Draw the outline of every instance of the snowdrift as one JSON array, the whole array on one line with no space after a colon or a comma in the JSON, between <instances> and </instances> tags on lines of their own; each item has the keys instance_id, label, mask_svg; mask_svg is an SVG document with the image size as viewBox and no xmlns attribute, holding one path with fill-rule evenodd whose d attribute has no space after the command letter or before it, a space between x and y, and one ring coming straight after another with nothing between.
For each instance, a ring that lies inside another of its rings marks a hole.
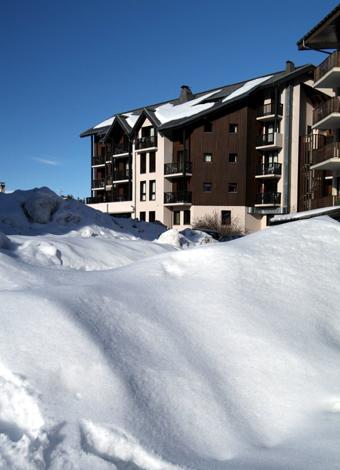
<instances>
[{"instance_id":1,"label":"snowdrift","mask_svg":"<svg viewBox=\"0 0 340 470\"><path fill-rule=\"evenodd\" d=\"M82 241L79 257L86 269L38 261L25 250L15 249L18 236L1 236L0 267L0 469L125 469L142 470L193 469L197 470L252 469L338 469L340 458L338 439L340 431L340 308L340 224L325 217L276 227L224 244L214 244L191 250L175 251L156 243L143 242L164 251L144 258L139 254L126 265L112 259L100 270L86 259L95 257L94 241L99 251L105 254L105 237L59 236L59 243L78 249L71 240ZM53 247L41 247L46 259L52 258ZM39 243L39 235L25 241ZM21 221L20 230L28 230ZM110 262L116 269L108 269Z\"/></svg>"},{"instance_id":2,"label":"snowdrift","mask_svg":"<svg viewBox=\"0 0 340 470\"><path fill-rule=\"evenodd\" d=\"M10 194L0 193L0 231L8 235L21 235L66 234L72 231L90 232L93 236L102 235L110 231L116 232L117 238L134 239L139 238L147 240L153 240L166 230L166 227L156 223L147 223L136 220L114 217L91 208L76 200L70 199L63 199L48 188L37 188L32 190L24 191L19 190Z\"/></svg>"}]
</instances>

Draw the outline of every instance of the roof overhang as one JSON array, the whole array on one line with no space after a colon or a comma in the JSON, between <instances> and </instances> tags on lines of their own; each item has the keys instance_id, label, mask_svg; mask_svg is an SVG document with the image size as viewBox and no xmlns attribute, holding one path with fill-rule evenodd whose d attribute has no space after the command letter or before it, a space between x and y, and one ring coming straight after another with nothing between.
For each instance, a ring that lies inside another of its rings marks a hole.
<instances>
[{"instance_id":1,"label":"roof overhang","mask_svg":"<svg viewBox=\"0 0 340 470\"><path fill-rule=\"evenodd\" d=\"M314 50L327 49L340 49L340 3L333 10L316 25L297 42L298 48L301 50L316 49Z\"/></svg>"}]
</instances>

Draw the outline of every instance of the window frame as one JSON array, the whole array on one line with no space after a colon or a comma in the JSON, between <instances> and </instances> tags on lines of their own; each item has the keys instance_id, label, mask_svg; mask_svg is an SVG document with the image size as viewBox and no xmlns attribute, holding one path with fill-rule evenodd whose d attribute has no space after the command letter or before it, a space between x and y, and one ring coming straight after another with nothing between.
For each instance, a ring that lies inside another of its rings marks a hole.
<instances>
[{"instance_id":1,"label":"window frame","mask_svg":"<svg viewBox=\"0 0 340 470\"><path fill-rule=\"evenodd\" d=\"M156 180L149 180L149 200L151 201L155 201L156 199Z\"/></svg>"},{"instance_id":2,"label":"window frame","mask_svg":"<svg viewBox=\"0 0 340 470\"><path fill-rule=\"evenodd\" d=\"M228 163L233 164L239 163L238 162L238 153L236 152L229 152L228 157ZM233 161L230 160L231 156L234 156L235 158L235 160Z\"/></svg>"},{"instance_id":3,"label":"window frame","mask_svg":"<svg viewBox=\"0 0 340 470\"><path fill-rule=\"evenodd\" d=\"M228 185L228 193L230 194L234 194L238 193L238 183L234 182L229 182ZM231 190L231 186L232 186L236 189L235 190Z\"/></svg>"},{"instance_id":4,"label":"window frame","mask_svg":"<svg viewBox=\"0 0 340 470\"><path fill-rule=\"evenodd\" d=\"M213 156L212 152L204 152L203 155L203 161L204 163L208 163L209 164L213 162ZM211 157L210 161L205 159L208 155L209 156Z\"/></svg>"},{"instance_id":5,"label":"window frame","mask_svg":"<svg viewBox=\"0 0 340 470\"><path fill-rule=\"evenodd\" d=\"M229 123L229 134L238 134L238 123Z\"/></svg>"},{"instance_id":6,"label":"window frame","mask_svg":"<svg viewBox=\"0 0 340 470\"><path fill-rule=\"evenodd\" d=\"M140 181L140 201L146 201L146 181L144 180L145 181Z\"/></svg>"}]
</instances>

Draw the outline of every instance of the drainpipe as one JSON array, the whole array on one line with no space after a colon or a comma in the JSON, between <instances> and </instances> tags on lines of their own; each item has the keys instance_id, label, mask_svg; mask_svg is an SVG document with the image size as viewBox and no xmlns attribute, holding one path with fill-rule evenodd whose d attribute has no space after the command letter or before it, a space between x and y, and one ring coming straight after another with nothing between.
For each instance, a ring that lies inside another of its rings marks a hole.
<instances>
[{"instance_id":1,"label":"drainpipe","mask_svg":"<svg viewBox=\"0 0 340 470\"><path fill-rule=\"evenodd\" d=\"M284 121L285 122L284 129L284 156L283 171L284 181L283 208L286 208L287 213L291 212L290 211L290 194L291 190L290 186L291 180L291 156L292 134L292 119L293 97L293 86L289 84L286 90L285 110Z\"/></svg>"}]
</instances>

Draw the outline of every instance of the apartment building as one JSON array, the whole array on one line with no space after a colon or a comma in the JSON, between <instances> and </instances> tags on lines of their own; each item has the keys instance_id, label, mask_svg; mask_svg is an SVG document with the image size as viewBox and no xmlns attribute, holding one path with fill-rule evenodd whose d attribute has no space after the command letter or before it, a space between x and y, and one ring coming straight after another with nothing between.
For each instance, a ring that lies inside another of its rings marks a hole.
<instances>
[{"instance_id":1,"label":"apartment building","mask_svg":"<svg viewBox=\"0 0 340 470\"><path fill-rule=\"evenodd\" d=\"M301 159L300 163L301 169L300 179L301 195L299 203L299 210L311 209L340 204L340 5L337 5L331 12L298 41L297 45L300 50L314 50L326 53L326 59L314 70L314 90L322 92L326 99L322 99L313 112L313 122L308 134L301 141Z\"/></svg>"},{"instance_id":2,"label":"apartment building","mask_svg":"<svg viewBox=\"0 0 340 470\"><path fill-rule=\"evenodd\" d=\"M81 137L91 137L91 197L86 200L88 204L100 210L114 215L129 216L148 221L158 220L169 227L183 228L194 225L195 221L209 214L216 213L222 224L233 224L248 232L259 230L267 225L268 217L298 210L302 197L300 193L302 143L313 125L313 112L315 107L326 102L328 95L313 86L314 66L309 64L297 67L288 60L285 70L245 81L194 94L188 86L182 86L178 98L117 114L82 133Z\"/></svg>"}]
</instances>

